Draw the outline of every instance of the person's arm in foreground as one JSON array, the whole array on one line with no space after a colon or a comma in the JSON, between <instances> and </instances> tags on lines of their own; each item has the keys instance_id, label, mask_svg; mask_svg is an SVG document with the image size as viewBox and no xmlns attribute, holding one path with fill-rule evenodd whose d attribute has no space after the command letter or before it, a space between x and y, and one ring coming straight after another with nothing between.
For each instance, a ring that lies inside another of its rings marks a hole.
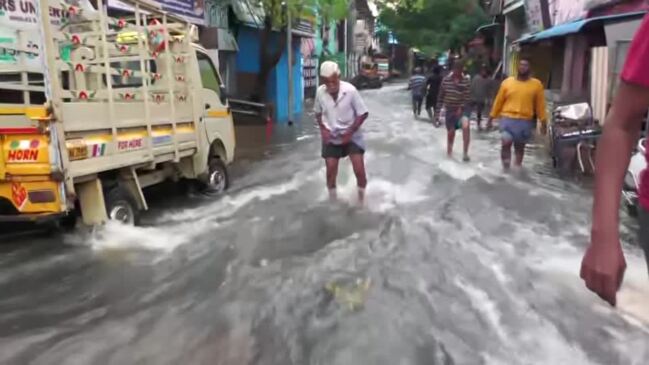
<instances>
[{"instance_id":1,"label":"person's arm in foreground","mask_svg":"<svg viewBox=\"0 0 649 365\"><path fill-rule=\"evenodd\" d=\"M616 305L616 294L622 282L626 265L619 238L619 208L624 175L630 160L632 148L638 137L642 118L649 107L649 76L646 71L649 61L649 16L645 16L642 24L638 30L630 47L621 77L621 82L606 120L603 135L598 146L595 171L595 190L590 244L583 259L580 274L588 288L612 305Z\"/></svg>"},{"instance_id":2,"label":"person's arm in foreground","mask_svg":"<svg viewBox=\"0 0 649 365\"><path fill-rule=\"evenodd\" d=\"M343 144L349 143L354 135L365 121L369 114L368 110L359 92L356 89L353 93L352 105L356 114L354 122L346 132L342 139Z\"/></svg>"},{"instance_id":3,"label":"person's arm in foreground","mask_svg":"<svg viewBox=\"0 0 649 365\"><path fill-rule=\"evenodd\" d=\"M503 82L498 90L498 92L494 101L487 125L487 128L491 128L493 125L493 119L498 117L501 113L505 100L505 86Z\"/></svg>"},{"instance_id":4,"label":"person's arm in foreground","mask_svg":"<svg viewBox=\"0 0 649 365\"><path fill-rule=\"evenodd\" d=\"M613 102L612 107L607 117L603 134L598 144L595 169L595 187L590 245L587 250L583 259L580 274L587 287L613 306L616 304L616 294L622 282L626 265L619 238L619 210L623 181L634 144L637 140L642 118L649 107L649 88L634 85L622 82Z\"/></svg>"}]
</instances>

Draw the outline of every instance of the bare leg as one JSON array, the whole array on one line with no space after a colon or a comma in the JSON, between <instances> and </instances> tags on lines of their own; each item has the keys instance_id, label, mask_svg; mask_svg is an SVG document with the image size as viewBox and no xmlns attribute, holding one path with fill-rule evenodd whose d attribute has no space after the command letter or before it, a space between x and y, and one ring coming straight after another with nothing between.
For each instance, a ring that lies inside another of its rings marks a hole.
<instances>
[{"instance_id":1,"label":"bare leg","mask_svg":"<svg viewBox=\"0 0 649 365\"><path fill-rule=\"evenodd\" d=\"M501 158L504 170L507 171L510 169L511 165L511 153L512 141L503 139L502 142L501 154Z\"/></svg>"},{"instance_id":2,"label":"bare leg","mask_svg":"<svg viewBox=\"0 0 649 365\"><path fill-rule=\"evenodd\" d=\"M453 152L453 148L455 137L455 130L448 130L447 133L447 155L450 157L452 157Z\"/></svg>"},{"instance_id":3,"label":"bare leg","mask_svg":"<svg viewBox=\"0 0 649 365\"><path fill-rule=\"evenodd\" d=\"M464 161L468 161L469 159L468 153L469 149L470 141L470 123L469 119L464 119L462 123L463 139L463 157Z\"/></svg>"},{"instance_id":4,"label":"bare leg","mask_svg":"<svg viewBox=\"0 0 649 365\"><path fill-rule=\"evenodd\" d=\"M353 170L357 180L358 194L359 203L363 204L365 195L365 189L367 185L367 180L365 168L364 163L364 158L363 154L351 154L349 157L352 164Z\"/></svg>"},{"instance_id":5,"label":"bare leg","mask_svg":"<svg viewBox=\"0 0 649 365\"><path fill-rule=\"evenodd\" d=\"M526 143L514 143L515 157L516 157L515 162L516 167L521 167L524 158L525 148Z\"/></svg>"},{"instance_id":6,"label":"bare leg","mask_svg":"<svg viewBox=\"0 0 649 365\"><path fill-rule=\"evenodd\" d=\"M329 198L334 201L337 197L336 190L336 183L338 171L339 159L335 158L325 158L326 168L326 174L327 186L329 193Z\"/></svg>"}]
</instances>

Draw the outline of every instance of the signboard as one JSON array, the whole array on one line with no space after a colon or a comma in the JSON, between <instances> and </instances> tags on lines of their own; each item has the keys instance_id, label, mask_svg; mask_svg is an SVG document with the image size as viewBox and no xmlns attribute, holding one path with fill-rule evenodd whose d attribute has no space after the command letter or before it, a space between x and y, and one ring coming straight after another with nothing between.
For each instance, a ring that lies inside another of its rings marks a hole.
<instances>
[{"instance_id":1,"label":"signboard","mask_svg":"<svg viewBox=\"0 0 649 365\"><path fill-rule=\"evenodd\" d=\"M194 24L201 25L205 25L205 0L151 0L152 2L160 4L163 10L183 18L189 22ZM108 6L112 8L117 9L132 11L132 7L118 0L108 0Z\"/></svg>"},{"instance_id":2,"label":"signboard","mask_svg":"<svg viewBox=\"0 0 649 365\"><path fill-rule=\"evenodd\" d=\"M554 26L570 22L583 18L586 14L586 6L588 2L587 0L571 0L569 1L549 0L549 12L551 15L552 26Z\"/></svg>"},{"instance_id":3,"label":"signboard","mask_svg":"<svg viewBox=\"0 0 649 365\"><path fill-rule=\"evenodd\" d=\"M303 68L302 73L304 83L303 85L305 89L318 87L317 80L317 65L318 59L315 57L304 57L303 60Z\"/></svg>"},{"instance_id":4,"label":"signboard","mask_svg":"<svg viewBox=\"0 0 649 365\"><path fill-rule=\"evenodd\" d=\"M228 29L229 27L228 17L229 7L229 3L225 1L217 0L206 0L206 25L210 27L215 27L219 28Z\"/></svg>"},{"instance_id":5,"label":"signboard","mask_svg":"<svg viewBox=\"0 0 649 365\"><path fill-rule=\"evenodd\" d=\"M19 61L20 53L15 49L27 50L25 65L31 70L41 70L42 66L38 56L39 52L40 40L37 9L38 4L36 0L0 0L0 63L5 63L17 64ZM64 10L61 2L54 0L49 0L50 10L51 24L57 27L61 25L63 20L69 16L68 12ZM78 1L78 5L82 12L95 12L94 9L87 0ZM21 33L19 38L18 30Z\"/></svg>"},{"instance_id":6,"label":"signboard","mask_svg":"<svg viewBox=\"0 0 649 365\"><path fill-rule=\"evenodd\" d=\"M552 25L550 19L547 2L547 0L525 0L524 5L529 31L533 33L539 32L546 29L550 28Z\"/></svg>"}]
</instances>

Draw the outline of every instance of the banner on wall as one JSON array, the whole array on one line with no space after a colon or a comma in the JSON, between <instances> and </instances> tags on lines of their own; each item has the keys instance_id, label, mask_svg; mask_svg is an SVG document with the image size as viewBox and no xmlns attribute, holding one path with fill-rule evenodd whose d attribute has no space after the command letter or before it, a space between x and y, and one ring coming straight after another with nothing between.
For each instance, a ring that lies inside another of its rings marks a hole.
<instances>
[{"instance_id":1,"label":"banner on wall","mask_svg":"<svg viewBox=\"0 0 649 365\"><path fill-rule=\"evenodd\" d=\"M191 23L199 25L205 25L205 0L150 0L161 5L162 9L168 12L181 17ZM115 9L132 11L132 7L118 0L108 0L108 6Z\"/></svg>"}]
</instances>

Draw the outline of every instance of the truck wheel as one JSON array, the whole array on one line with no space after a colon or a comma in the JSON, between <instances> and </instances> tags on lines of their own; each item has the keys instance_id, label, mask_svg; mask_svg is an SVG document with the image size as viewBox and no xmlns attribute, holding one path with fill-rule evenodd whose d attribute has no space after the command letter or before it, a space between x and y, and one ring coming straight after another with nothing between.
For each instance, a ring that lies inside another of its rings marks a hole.
<instances>
[{"instance_id":1,"label":"truck wheel","mask_svg":"<svg viewBox=\"0 0 649 365\"><path fill-rule=\"evenodd\" d=\"M140 212L133 198L126 190L119 186L115 186L105 194L105 201L108 219L118 221L124 224L133 226L139 224L140 216Z\"/></svg>"},{"instance_id":2,"label":"truck wheel","mask_svg":"<svg viewBox=\"0 0 649 365\"><path fill-rule=\"evenodd\" d=\"M205 184L203 191L206 195L217 195L222 193L229 188L229 179L226 167L222 160L216 158L212 158L209 162L209 170L208 177Z\"/></svg>"}]
</instances>

